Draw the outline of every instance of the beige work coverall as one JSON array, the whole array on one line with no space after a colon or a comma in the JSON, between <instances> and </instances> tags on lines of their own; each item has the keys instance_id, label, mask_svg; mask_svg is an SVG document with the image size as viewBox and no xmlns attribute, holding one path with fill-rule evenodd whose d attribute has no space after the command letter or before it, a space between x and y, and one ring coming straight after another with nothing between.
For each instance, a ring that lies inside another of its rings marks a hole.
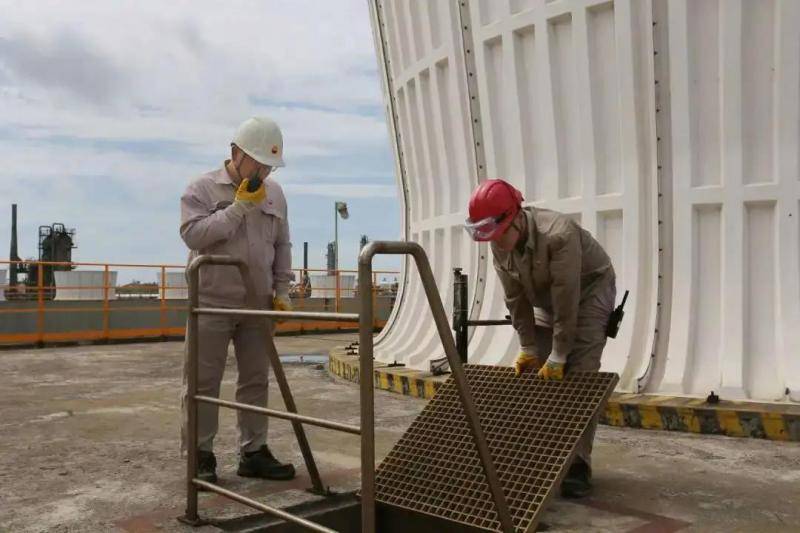
<instances>
[{"instance_id":1,"label":"beige work coverall","mask_svg":"<svg viewBox=\"0 0 800 533\"><path fill-rule=\"evenodd\" d=\"M270 178L265 179L266 200L249 211L234 202L236 187L224 166L220 169L204 174L192 181L181 198L181 236L190 250L189 263L199 254L222 254L244 259L249 268L255 290L255 301L260 308L272 308L272 300L275 295L288 295L289 283L293 276L291 269L291 248L285 196L279 184ZM251 318L203 315L199 319L198 394L218 397L231 339L234 345L238 374L236 389L236 402L266 407L269 364L266 349L272 349L272 323L262 318ZM245 285L236 266L205 266L200 270L200 306L232 308L245 308ZM257 451L267 440L267 417L237 410L240 448L242 452ZM200 402L198 409L198 448L210 452L218 429L218 406ZM187 415L186 406L186 363L182 396L182 449L186 448Z\"/></svg>"},{"instance_id":2,"label":"beige work coverall","mask_svg":"<svg viewBox=\"0 0 800 533\"><path fill-rule=\"evenodd\" d=\"M527 239L523 246L507 253L492 245L494 264L505 293L505 301L524 352L536 356L544 362L552 352L566 358L565 371L599 371L602 352L606 343L606 329L616 298L615 273L607 253L591 235L570 218L554 211L529 207L522 210L527 218ZM592 444L597 423L596 417L578 446L578 456L590 465ZM537 322L534 317L534 306L539 317L547 317Z\"/></svg>"}]
</instances>

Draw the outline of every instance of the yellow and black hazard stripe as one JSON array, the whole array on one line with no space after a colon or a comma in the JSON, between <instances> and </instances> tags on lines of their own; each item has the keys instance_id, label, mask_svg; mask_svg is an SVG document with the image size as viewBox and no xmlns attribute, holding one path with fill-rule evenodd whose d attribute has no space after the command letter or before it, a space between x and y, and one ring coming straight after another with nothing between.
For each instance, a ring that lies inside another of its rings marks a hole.
<instances>
[{"instance_id":1,"label":"yellow and black hazard stripe","mask_svg":"<svg viewBox=\"0 0 800 533\"><path fill-rule=\"evenodd\" d=\"M800 405L727 401L711 404L702 399L667 396L615 393L609 401L600 419L601 423L613 426L709 434L800 442ZM418 398L430 399L448 376L434 376L427 372L409 369L401 366L390 366L376 361L373 376L375 388ZM344 349L335 349L330 354L329 371L334 375L353 382L359 382L359 356L347 354Z\"/></svg>"},{"instance_id":2,"label":"yellow and black hazard stripe","mask_svg":"<svg viewBox=\"0 0 800 533\"><path fill-rule=\"evenodd\" d=\"M721 401L716 404L710 404L701 399L635 394L615 394L609 401L600 422L608 425L647 429L654 429L744 437L791 441L800 441L800 406L749 402Z\"/></svg>"}]
</instances>

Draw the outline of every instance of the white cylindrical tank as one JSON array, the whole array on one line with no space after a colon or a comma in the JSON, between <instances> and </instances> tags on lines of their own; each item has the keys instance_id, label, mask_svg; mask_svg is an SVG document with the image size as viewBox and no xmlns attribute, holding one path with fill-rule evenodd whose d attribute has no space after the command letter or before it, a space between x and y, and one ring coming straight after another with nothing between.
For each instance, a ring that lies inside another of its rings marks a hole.
<instances>
[{"instance_id":1,"label":"white cylindrical tank","mask_svg":"<svg viewBox=\"0 0 800 533\"><path fill-rule=\"evenodd\" d=\"M105 271L78 271L54 271L56 288L55 300L104 300L105 296L104 292ZM109 300L117 299L116 290L117 271L108 271L108 283L107 296Z\"/></svg>"},{"instance_id":2,"label":"white cylindrical tank","mask_svg":"<svg viewBox=\"0 0 800 533\"><path fill-rule=\"evenodd\" d=\"M310 298L336 298L336 276L332 275L311 275L310 278L312 290ZM355 274L340 274L339 279L340 298L353 298L355 286L356 278Z\"/></svg>"},{"instance_id":3,"label":"white cylindrical tank","mask_svg":"<svg viewBox=\"0 0 800 533\"><path fill-rule=\"evenodd\" d=\"M618 294L631 290L620 335L607 345L602 369L620 373L620 390L706 396L712 389L728 398L800 401L800 120L800 2L667 0L462 0L458 2L392 2L372 0L370 4L403 205L404 235L427 249L448 314L452 304L452 268L461 267L469 276L473 319L501 318L506 311L487 248L471 242L462 228L469 192L484 178L503 177L522 190L527 204L557 210L577 219L609 252L618 276ZM431 321L419 319L430 312L412 263L408 263L397 306L376 344L376 357L421 368L444 353ZM512 327L480 327L470 332L470 362L510 365L519 349Z\"/></svg>"},{"instance_id":4,"label":"white cylindrical tank","mask_svg":"<svg viewBox=\"0 0 800 533\"><path fill-rule=\"evenodd\" d=\"M181 271L179 272L166 272L165 279L163 283L164 289L165 299L179 299L184 300L188 299L188 285L185 273ZM162 271L157 272L158 298L161 298L162 280Z\"/></svg>"}]
</instances>

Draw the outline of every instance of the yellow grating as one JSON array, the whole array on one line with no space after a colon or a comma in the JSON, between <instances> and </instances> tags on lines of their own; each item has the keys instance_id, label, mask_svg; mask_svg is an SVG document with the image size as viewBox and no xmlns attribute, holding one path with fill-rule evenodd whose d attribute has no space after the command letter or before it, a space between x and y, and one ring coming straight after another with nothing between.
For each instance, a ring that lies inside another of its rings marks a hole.
<instances>
[{"instance_id":1,"label":"yellow grating","mask_svg":"<svg viewBox=\"0 0 800 533\"><path fill-rule=\"evenodd\" d=\"M572 373L562 382L544 381L529 373L517 378L511 368L467 364L464 369L481 422L517 531L533 531L538 521L538 515L569 465L577 443L592 418L614 389L619 377L612 373ZM376 476L376 499L383 503L443 518L458 523L491 531L501 531L495 508L472 436L469 430L452 376L443 385L378 468Z\"/></svg>"}]
</instances>

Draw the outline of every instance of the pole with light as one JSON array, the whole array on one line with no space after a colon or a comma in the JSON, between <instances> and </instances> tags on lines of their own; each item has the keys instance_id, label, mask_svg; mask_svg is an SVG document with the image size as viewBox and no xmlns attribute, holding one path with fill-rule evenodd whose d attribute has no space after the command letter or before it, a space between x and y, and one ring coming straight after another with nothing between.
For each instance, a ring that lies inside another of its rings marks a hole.
<instances>
[{"instance_id":1,"label":"pole with light","mask_svg":"<svg viewBox=\"0 0 800 533\"><path fill-rule=\"evenodd\" d=\"M344 221L349 217L349 215L346 202L336 201L334 213L335 225L334 258L335 288L335 311L339 313L340 307L340 278L338 258L338 219L340 215Z\"/></svg>"},{"instance_id":2,"label":"pole with light","mask_svg":"<svg viewBox=\"0 0 800 533\"><path fill-rule=\"evenodd\" d=\"M338 219L340 215L343 220L348 219L349 215L346 202L336 201L334 213L335 225L334 264L335 270L338 274L339 267L338 258Z\"/></svg>"}]
</instances>

